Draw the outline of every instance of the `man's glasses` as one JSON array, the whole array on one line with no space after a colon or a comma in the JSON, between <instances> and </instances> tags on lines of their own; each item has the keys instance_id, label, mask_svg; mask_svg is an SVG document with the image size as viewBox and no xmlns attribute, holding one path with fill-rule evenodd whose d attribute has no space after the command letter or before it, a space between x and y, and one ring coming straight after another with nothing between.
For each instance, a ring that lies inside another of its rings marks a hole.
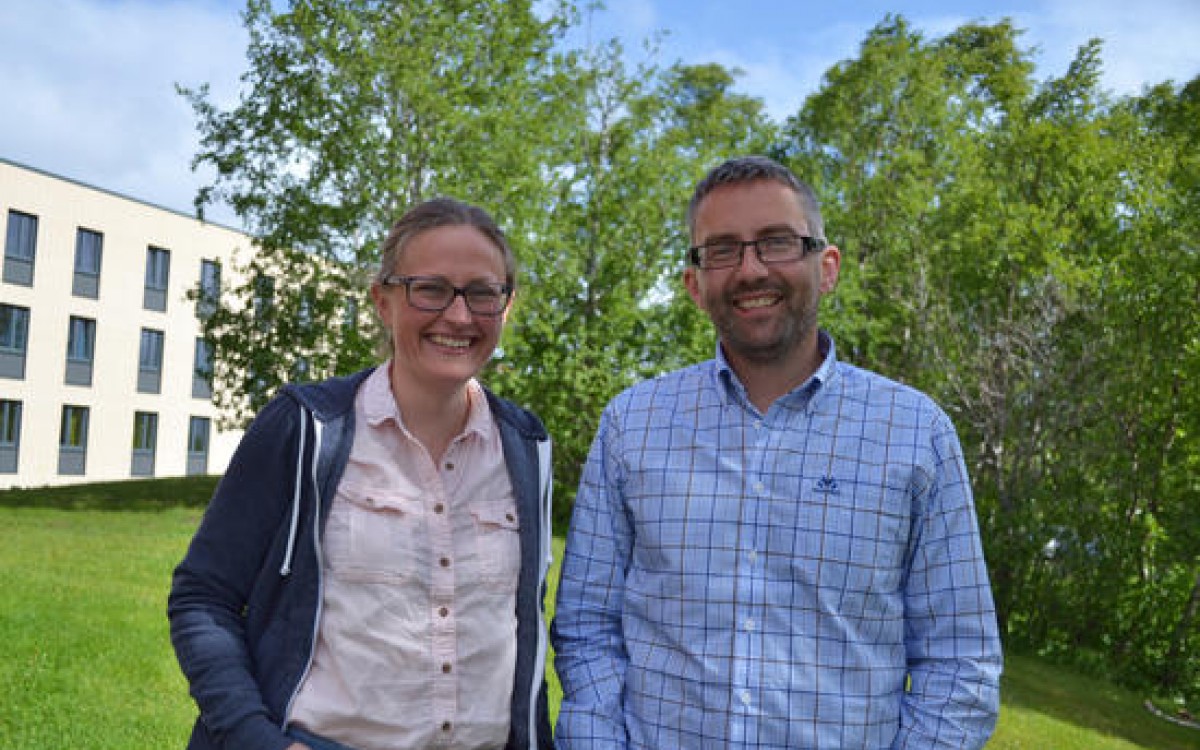
<instances>
[{"instance_id":1,"label":"man's glasses","mask_svg":"<svg viewBox=\"0 0 1200 750\"><path fill-rule=\"evenodd\" d=\"M450 307L456 296L462 296L470 313L482 316L496 316L505 311L513 289L509 284L480 282L474 282L464 287L456 287L443 277L390 275L381 280L382 286L404 286L409 305L419 310L430 312L441 312Z\"/></svg>"},{"instance_id":2,"label":"man's glasses","mask_svg":"<svg viewBox=\"0 0 1200 750\"><path fill-rule=\"evenodd\" d=\"M742 262L746 246L753 248L760 262L767 265L784 263L800 260L811 253L821 251L826 245L825 240L806 236L790 234L768 236L748 241L721 239L689 248L689 259L691 264L703 270L713 270L739 266Z\"/></svg>"}]
</instances>

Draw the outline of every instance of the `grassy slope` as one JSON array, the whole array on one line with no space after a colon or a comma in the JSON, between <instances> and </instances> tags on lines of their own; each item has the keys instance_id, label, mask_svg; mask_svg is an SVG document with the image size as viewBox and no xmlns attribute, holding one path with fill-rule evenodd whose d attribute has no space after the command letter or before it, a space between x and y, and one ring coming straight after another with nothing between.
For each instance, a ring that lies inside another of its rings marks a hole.
<instances>
[{"instance_id":1,"label":"grassy slope","mask_svg":"<svg viewBox=\"0 0 1200 750\"><path fill-rule=\"evenodd\" d=\"M51 508L30 506L30 496L0 491L0 644L0 747L10 750L61 747L118 749L182 747L195 712L169 646L164 605L171 569L183 552L201 512L186 498L212 489L167 485L174 500L161 502L149 490L122 483L106 490L77 490L83 498L60 491ZM1141 697L1030 658L1010 656L1004 680L1002 720L988 750L1200 750L1200 731L1183 729L1153 718L1141 708ZM112 496L136 497L139 511L97 510L111 507ZM551 679L552 705L556 707L562 693Z\"/></svg>"}]
</instances>

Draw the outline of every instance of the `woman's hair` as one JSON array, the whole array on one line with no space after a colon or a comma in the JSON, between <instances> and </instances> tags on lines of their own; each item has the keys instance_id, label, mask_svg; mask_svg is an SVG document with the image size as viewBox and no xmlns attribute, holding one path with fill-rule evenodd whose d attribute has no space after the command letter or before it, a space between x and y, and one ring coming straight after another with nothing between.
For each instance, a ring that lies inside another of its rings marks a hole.
<instances>
[{"instance_id":1,"label":"woman's hair","mask_svg":"<svg viewBox=\"0 0 1200 750\"><path fill-rule=\"evenodd\" d=\"M449 197L439 197L422 202L409 210L393 225L381 247L381 263L373 282L379 283L394 272L408 243L417 235L428 230L442 227L467 226L475 228L488 238L500 251L504 259L506 283L515 287L516 275L516 259L503 232L489 214L481 208Z\"/></svg>"}]
</instances>

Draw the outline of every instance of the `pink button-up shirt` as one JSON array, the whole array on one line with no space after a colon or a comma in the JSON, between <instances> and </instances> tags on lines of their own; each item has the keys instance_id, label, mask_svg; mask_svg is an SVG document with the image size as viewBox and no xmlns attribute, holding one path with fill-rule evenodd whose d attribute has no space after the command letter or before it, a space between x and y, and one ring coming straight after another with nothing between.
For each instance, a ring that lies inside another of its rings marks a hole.
<instances>
[{"instance_id":1,"label":"pink button-up shirt","mask_svg":"<svg viewBox=\"0 0 1200 750\"><path fill-rule=\"evenodd\" d=\"M480 385L469 383L470 410L465 430L453 441L438 465L405 427L389 386L390 361L367 378L356 396L356 430L349 461L332 504L323 539L323 601L313 662L292 707L290 720L309 731L363 750L410 748L502 748L508 738L516 648L515 594L519 569L518 517L499 435Z\"/></svg>"}]
</instances>

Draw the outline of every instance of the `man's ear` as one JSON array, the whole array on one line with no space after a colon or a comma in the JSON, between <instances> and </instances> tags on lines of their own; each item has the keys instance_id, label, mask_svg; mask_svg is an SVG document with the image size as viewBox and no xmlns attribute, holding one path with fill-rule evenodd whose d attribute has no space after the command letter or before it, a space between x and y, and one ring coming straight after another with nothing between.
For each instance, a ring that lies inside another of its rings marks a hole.
<instances>
[{"instance_id":1,"label":"man's ear","mask_svg":"<svg viewBox=\"0 0 1200 750\"><path fill-rule=\"evenodd\" d=\"M703 308L697 275L697 269L693 266L689 266L684 269L682 278L685 287L693 301L698 306Z\"/></svg>"},{"instance_id":2,"label":"man's ear","mask_svg":"<svg viewBox=\"0 0 1200 750\"><path fill-rule=\"evenodd\" d=\"M822 251L822 255L820 259L820 271L821 275L820 290L822 294L831 293L837 285L840 274L840 268L841 256L840 251L835 245L828 245Z\"/></svg>"}]
</instances>

